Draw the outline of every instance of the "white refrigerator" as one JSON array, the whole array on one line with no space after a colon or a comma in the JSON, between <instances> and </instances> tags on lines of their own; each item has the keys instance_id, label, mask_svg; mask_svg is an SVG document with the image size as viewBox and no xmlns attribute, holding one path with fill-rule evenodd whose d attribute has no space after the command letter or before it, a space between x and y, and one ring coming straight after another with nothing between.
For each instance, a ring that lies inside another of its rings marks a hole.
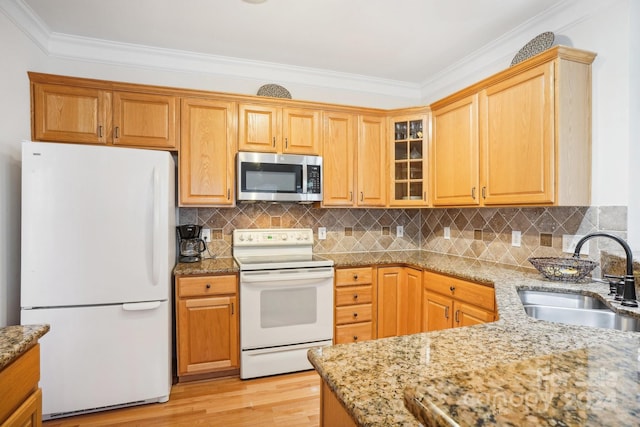
<instances>
[{"instance_id":1,"label":"white refrigerator","mask_svg":"<svg viewBox=\"0 0 640 427\"><path fill-rule=\"evenodd\" d=\"M50 332L41 338L41 387L43 391L43 418L48 419L123 406L168 401L171 385L172 324L171 293L172 271L175 261L175 167L171 153L161 151L69 144L24 142L22 148L21 324L50 324Z\"/></svg>"}]
</instances>

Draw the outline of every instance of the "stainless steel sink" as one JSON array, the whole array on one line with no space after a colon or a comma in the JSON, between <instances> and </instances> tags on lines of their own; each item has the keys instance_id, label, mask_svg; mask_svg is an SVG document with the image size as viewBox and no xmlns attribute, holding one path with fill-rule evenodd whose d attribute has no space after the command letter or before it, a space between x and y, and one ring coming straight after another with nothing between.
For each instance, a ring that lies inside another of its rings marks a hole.
<instances>
[{"instance_id":1,"label":"stainless steel sink","mask_svg":"<svg viewBox=\"0 0 640 427\"><path fill-rule=\"evenodd\" d=\"M522 290L518 292L525 311L531 317L542 320L566 324L615 329L623 331L640 331L640 319L631 316L615 313L599 299L584 295L567 293L561 293L538 291Z\"/></svg>"}]
</instances>

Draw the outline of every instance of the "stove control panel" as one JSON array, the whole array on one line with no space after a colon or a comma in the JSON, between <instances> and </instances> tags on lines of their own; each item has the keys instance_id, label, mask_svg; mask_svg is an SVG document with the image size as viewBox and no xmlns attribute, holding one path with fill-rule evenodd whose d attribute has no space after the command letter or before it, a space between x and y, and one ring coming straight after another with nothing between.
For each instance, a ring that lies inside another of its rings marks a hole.
<instances>
[{"instance_id":1,"label":"stove control panel","mask_svg":"<svg viewBox=\"0 0 640 427\"><path fill-rule=\"evenodd\" d=\"M314 241L312 229L237 229L233 231L233 246L283 246L312 245Z\"/></svg>"}]
</instances>

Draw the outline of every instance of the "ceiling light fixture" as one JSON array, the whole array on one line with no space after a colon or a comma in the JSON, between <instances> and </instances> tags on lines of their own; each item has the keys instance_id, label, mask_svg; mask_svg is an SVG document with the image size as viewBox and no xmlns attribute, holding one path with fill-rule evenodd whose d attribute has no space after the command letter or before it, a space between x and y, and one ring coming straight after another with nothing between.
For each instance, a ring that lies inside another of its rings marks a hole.
<instances>
[{"instance_id":1,"label":"ceiling light fixture","mask_svg":"<svg viewBox=\"0 0 640 427\"><path fill-rule=\"evenodd\" d=\"M265 2L268 0L241 0L247 3L254 4L260 4Z\"/></svg>"}]
</instances>

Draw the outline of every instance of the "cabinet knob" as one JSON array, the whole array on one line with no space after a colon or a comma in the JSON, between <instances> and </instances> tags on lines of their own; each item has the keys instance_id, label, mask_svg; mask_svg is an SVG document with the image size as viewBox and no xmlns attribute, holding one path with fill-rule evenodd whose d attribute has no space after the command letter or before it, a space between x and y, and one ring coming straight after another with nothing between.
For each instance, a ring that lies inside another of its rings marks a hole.
<instances>
[{"instance_id":1,"label":"cabinet knob","mask_svg":"<svg viewBox=\"0 0 640 427\"><path fill-rule=\"evenodd\" d=\"M358 313L356 312L354 312L353 315L354 318L357 318L358 317Z\"/></svg>"},{"instance_id":2,"label":"cabinet knob","mask_svg":"<svg viewBox=\"0 0 640 427\"><path fill-rule=\"evenodd\" d=\"M357 293L353 295L353 299L356 300L358 299L358 294Z\"/></svg>"},{"instance_id":3,"label":"cabinet knob","mask_svg":"<svg viewBox=\"0 0 640 427\"><path fill-rule=\"evenodd\" d=\"M357 341L358 340L358 336L356 335L354 335L353 338L354 341Z\"/></svg>"},{"instance_id":4,"label":"cabinet knob","mask_svg":"<svg viewBox=\"0 0 640 427\"><path fill-rule=\"evenodd\" d=\"M212 284L208 283L205 285L206 289L210 289L211 287L211 285Z\"/></svg>"},{"instance_id":5,"label":"cabinet knob","mask_svg":"<svg viewBox=\"0 0 640 427\"><path fill-rule=\"evenodd\" d=\"M358 274L353 274L353 278L354 280L358 280Z\"/></svg>"},{"instance_id":6,"label":"cabinet knob","mask_svg":"<svg viewBox=\"0 0 640 427\"><path fill-rule=\"evenodd\" d=\"M454 286L450 286L450 288L449 288L451 292L454 292L455 291L455 287Z\"/></svg>"}]
</instances>

